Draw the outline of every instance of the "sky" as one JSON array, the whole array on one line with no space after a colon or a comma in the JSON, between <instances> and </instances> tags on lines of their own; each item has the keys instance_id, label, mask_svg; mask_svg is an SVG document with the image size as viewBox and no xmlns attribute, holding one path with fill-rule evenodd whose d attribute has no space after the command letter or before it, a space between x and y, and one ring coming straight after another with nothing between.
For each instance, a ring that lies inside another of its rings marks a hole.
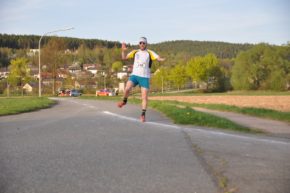
<instances>
[{"instance_id":1,"label":"sky","mask_svg":"<svg viewBox=\"0 0 290 193\"><path fill-rule=\"evenodd\" d=\"M236 43L266 43L279 45L287 43L290 39L290 0L148 0L144 1L122 0L80 0L0 0L0 33L28 35L42 35L47 32L70 27L74 27L73 30L57 32L51 35L91 39L100 39L104 40L125 42L137 45L139 37L143 36L147 37L149 43L157 43L165 41L178 40L217 41Z\"/></svg>"}]
</instances>

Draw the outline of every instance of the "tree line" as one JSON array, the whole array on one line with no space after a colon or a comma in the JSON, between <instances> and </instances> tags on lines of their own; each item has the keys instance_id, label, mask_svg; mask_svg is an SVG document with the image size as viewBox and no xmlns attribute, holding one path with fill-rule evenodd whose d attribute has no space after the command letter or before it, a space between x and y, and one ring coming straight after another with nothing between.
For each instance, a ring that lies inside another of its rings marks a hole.
<instances>
[{"instance_id":1,"label":"tree line","mask_svg":"<svg viewBox=\"0 0 290 193\"><path fill-rule=\"evenodd\" d=\"M173 55L177 55L181 53L186 54L190 56L204 56L209 53L213 53L214 54L219 58L234 58L240 51L244 51L249 49L254 46L251 44L244 44L228 43L224 42L204 41L197 41L183 40L180 40L176 41L168 41L156 44L152 44L151 46L154 50L162 52L169 53Z\"/></svg>"},{"instance_id":2,"label":"tree line","mask_svg":"<svg viewBox=\"0 0 290 193\"><path fill-rule=\"evenodd\" d=\"M254 46L246 51L242 51L233 59L225 59L219 58L214 54L210 53L204 56L195 56L186 61L171 67L169 66L162 66L153 78L155 89L160 89L164 87L164 83L168 84L172 87L179 89L185 87L188 82L207 91L212 91L241 90L274 90L281 91L290 90L290 44L281 46L275 46L262 43Z\"/></svg>"},{"instance_id":3,"label":"tree line","mask_svg":"<svg viewBox=\"0 0 290 193\"><path fill-rule=\"evenodd\" d=\"M0 34L0 47L5 47L15 49L37 49L38 47L39 40L41 36L35 35L16 35L4 34ZM96 39L83 39L67 37L62 37L62 38L66 44L67 49L77 49L79 46L84 45L89 48L92 49L97 46L109 48L111 48L115 46L119 46L121 45L119 42L102 40ZM52 39L58 37L56 36L45 36L45 37L42 41L42 46L46 44Z\"/></svg>"}]
</instances>

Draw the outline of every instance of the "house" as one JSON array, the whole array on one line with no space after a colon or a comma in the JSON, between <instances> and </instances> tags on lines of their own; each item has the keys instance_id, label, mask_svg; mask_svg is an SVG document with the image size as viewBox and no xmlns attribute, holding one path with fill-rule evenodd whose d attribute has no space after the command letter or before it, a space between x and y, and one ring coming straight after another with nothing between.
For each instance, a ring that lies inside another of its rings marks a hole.
<instances>
[{"instance_id":1,"label":"house","mask_svg":"<svg viewBox=\"0 0 290 193\"><path fill-rule=\"evenodd\" d=\"M97 68L90 67L86 69L88 70L87 71L91 72L92 74L96 75L98 71Z\"/></svg>"},{"instance_id":2,"label":"house","mask_svg":"<svg viewBox=\"0 0 290 193\"><path fill-rule=\"evenodd\" d=\"M50 72L41 72L41 78L44 79L48 79L53 77L53 74Z\"/></svg>"},{"instance_id":3,"label":"house","mask_svg":"<svg viewBox=\"0 0 290 193\"><path fill-rule=\"evenodd\" d=\"M0 71L0 79L4 79L8 77L9 73L8 71Z\"/></svg>"},{"instance_id":4,"label":"house","mask_svg":"<svg viewBox=\"0 0 290 193\"><path fill-rule=\"evenodd\" d=\"M88 68L95 68L98 66L95 64L83 64L83 70L88 70Z\"/></svg>"},{"instance_id":5,"label":"house","mask_svg":"<svg viewBox=\"0 0 290 193\"><path fill-rule=\"evenodd\" d=\"M127 72L130 67L133 67L131 65L129 66L125 65L122 67L122 71L126 71Z\"/></svg>"},{"instance_id":6,"label":"house","mask_svg":"<svg viewBox=\"0 0 290 193\"><path fill-rule=\"evenodd\" d=\"M38 54L39 50L40 49L30 49L28 53L27 51L27 55L31 57L36 55L37 52Z\"/></svg>"},{"instance_id":7,"label":"house","mask_svg":"<svg viewBox=\"0 0 290 193\"><path fill-rule=\"evenodd\" d=\"M81 72L81 68L78 66L70 66L68 69L71 74L75 74L79 72Z\"/></svg>"},{"instance_id":8,"label":"house","mask_svg":"<svg viewBox=\"0 0 290 193\"><path fill-rule=\"evenodd\" d=\"M29 66L28 64L28 66L30 70L30 75L34 77L36 79L40 78L39 77L39 70L38 66L34 66L30 64Z\"/></svg>"},{"instance_id":9,"label":"house","mask_svg":"<svg viewBox=\"0 0 290 193\"><path fill-rule=\"evenodd\" d=\"M32 85L28 84L30 83L26 83L23 87L23 88L25 91L26 92L30 93L34 90L33 89Z\"/></svg>"},{"instance_id":10,"label":"house","mask_svg":"<svg viewBox=\"0 0 290 193\"><path fill-rule=\"evenodd\" d=\"M93 77L93 74L89 71L80 71L76 73L75 72L75 77L78 79L89 79Z\"/></svg>"},{"instance_id":11,"label":"house","mask_svg":"<svg viewBox=\"0 0 290 193\"><path fill-rule=\"evenodd\" d=\"M74 87L78 89L91 88L95 89L97 88L97 84L95 80L92 79L88 80L83 79L75 81L75 83Z\"/></svg>"},{"instance_id":12,"label":"house","mask_svg":"<svg viewBox=\"0 0 290 193\"><path fill-rule=\"evenodd\" d=\"M27 83L22 87L25 92L28 93L32 93L34 89L35 90L36 89L37 91L38 87L38 83L36 82L30 82L28 83Z\"/></svg>"},{"instance_id":13,"label":"house","mask_svg":"<svg viewBox=\"0 0 290 193\"><path fill-rule=\"evenodd\" d=\"M68 71L62 68L63 69L58 69L57 72L57 77L62 78L67 78L69 73Z\"/></svg>"},{"instance_id":14,"label":"house","mask_svg":"<svg viewBox=\"0 0 290 193\"><path fill-rule=\"evenodd\" d=\"M94 76L99 73L101 73L99 72L103 69L102 68L101 64L83 64L83 70L85 70L91 72L93 75L94 73Z\"/></svg>"},{"instance_id":15,"label":"house","mask_svg":"<svg viewBox=\"0 0 290 193\"><path fill-rule=\"evenodd\" d=\"M39 79L39 74L37 73L38 74L33 74L33 76L35 79Z\"/></svg>"},{"instance_id":16,"label":"house","mask_svg":"<svg viewBox=\"0 0 290 193\"><path fill-rule=\"evenodd\" d=\"M61 78L55 78L57 79L49 78L45 78L47 79L42 79L42 85L49 86L53 85L53 84L57 85L57 88L59 84L61 86L63 83L63 79Z\"/></svg>"}]
</instances>

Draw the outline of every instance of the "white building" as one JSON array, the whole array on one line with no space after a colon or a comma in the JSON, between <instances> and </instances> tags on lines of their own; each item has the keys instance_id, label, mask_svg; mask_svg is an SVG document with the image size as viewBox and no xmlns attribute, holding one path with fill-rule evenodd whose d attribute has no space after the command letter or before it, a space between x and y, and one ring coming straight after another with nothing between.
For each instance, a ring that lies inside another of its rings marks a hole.
<instances>
[{"instance_id":1,"label":"white building","mask_svg":"<svg viewBox=\"0 0 290 193\"><path fill-rule=\"evenodd\" d=\"M118 72L117 74L117 78L120 79L122 79L128 75L128 73L126 72Z\"/></svg>"},{"instance_id":2,"label":"white building","mask_svg":"<svg viewBox=\"0 0 290 193\"><path fill-rule=\"evenodd\" d=\"M39 53L39 49L30 49L28 53L26 54L31 57L31 56L35 56L37 52L38 53Z\"/></svg>"},{"instance_id":3,"label":"white building","mask_svg":"<svg viewBox=\"0 0 290 193\"><path fill-rule=\"evenodd\" d=\"M97 68L93 67L94 68L87 68L87 71L91 72L92 74L96 75L98 71Z\"/></svg>"}]
</instances>

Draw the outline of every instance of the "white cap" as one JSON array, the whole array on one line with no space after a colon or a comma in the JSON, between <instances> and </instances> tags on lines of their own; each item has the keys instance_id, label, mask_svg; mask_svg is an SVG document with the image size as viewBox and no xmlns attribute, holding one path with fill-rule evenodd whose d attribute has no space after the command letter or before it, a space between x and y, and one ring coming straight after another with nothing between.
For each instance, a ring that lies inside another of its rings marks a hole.
<instances>
[{"instance_id":1,"label":"white cap","mask_svg":"<svg viewBox=\"0 0 290 193\"><path fill-rule=\"evenodd\" d=\"M145 42L147 45L147 41L146 37L141 37L140 39L139 37L139 42Z\"/></svg>"}]
</instances>

